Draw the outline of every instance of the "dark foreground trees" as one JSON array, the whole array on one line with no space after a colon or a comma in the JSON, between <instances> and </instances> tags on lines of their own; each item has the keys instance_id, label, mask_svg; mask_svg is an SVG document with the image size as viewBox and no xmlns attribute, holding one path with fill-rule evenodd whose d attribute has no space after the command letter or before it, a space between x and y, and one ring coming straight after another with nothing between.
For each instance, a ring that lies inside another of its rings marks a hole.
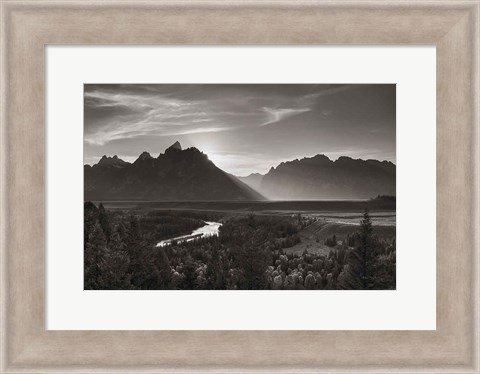
<instances>
[{"instance_id":1,"label":"dark foreground trees","mask_svg":"<svg viewBox=\"0 0 480 374\"><path fill-rule=\"evenodd\" d=\"M375 246L376 244L373 235L372 225L368 210L367 208L364 213L363 218L360 223L360 229L354 239L354 248L349 251L345 267L342 272L339 283L339 288L352 289L366 289L373 288L373 282L375 278L375 273L373 267L376 256L375 255Z\"/></svg>"},{"instance_id":2,"label":"dark foreground trees","mask_svg":"<svg viewBox=\"0 0 480 374\"><path fill-rule=\"evenodd\" d=\"M396 267L395 241L387 242L379 239L375 236L368 210L364 215L358 232L342 241L332 237L328 244L331 248L328 256L305 252L300 255L286 253L286 249L299 242L299 231L310 223L301 217L269 217L253 215L229 218L220 229L219 237L204 238L187 243L177 243L164 247L155 247L156 242L163 239L188 233L203 224L203 220L213 220L219 217L204 217L168 212L134 212L112 212L85 202L85 254L84 261L85 289L286 289L395 289Z\"/></svg>"},{"instance_id":3,"label":"dark foreground trees","mask_svg":"<svg viewBox=\"0 0 480 374\"><path fill-rule=\"evenodd\" d=\"M142 234L137 217L130 215L123 216L119 219L112 219L101 205L97 208L94 204L88 202L84 204L85 223L84 272L84 289L164 289L170 287L171 279L171 269L168 258L163 248L153 246Z\"/></svg>"},{"instance_id":4,"label":"dark foreground trees","mask_svg":"<svg viewBox=\"0 0 480 374\"><path fill-rule=\"evenodd\" d=\"M396 259L395 240L389 244L381 242L374 234L368 209L366 209L360 224L360 228L356 235L350 240L353 245L353 249L349 250L346 264L339 276L338 283L339 288L344 289L395 289L396 285Z\"/></svg>"}]
</instances>

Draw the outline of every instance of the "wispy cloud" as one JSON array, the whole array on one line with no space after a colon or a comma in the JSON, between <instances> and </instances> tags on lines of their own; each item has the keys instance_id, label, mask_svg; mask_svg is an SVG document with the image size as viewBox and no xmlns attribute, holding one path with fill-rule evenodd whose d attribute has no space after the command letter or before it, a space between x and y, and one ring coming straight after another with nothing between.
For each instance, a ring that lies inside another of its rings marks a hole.
<instances>
[{"instance_id":1,"label":"wispy cloud","mask_svg":"<svg viewBox=\"0 0 480 374\"><path fill-rule=\"evenodd\" d=\"M234 128L228 118L239 114L219 110L207 102L191 100L187 101L160 94L153 94L148 91L142 94L124 93L113 93L106 91L96 90L85 93L85 121L89 123L85 128L84 142L93 145L104 145L109 142L121 139L130 139L145 136L170 136L228 131Z\"/></svg>"},{"instance_id":2,"label":"wispy cloud","mask_svg":"<svg viewBox=\"0 0 480 374\"><path fill-rule=\"evenodd\" d=\"M290 108L270 108L264 107L263 109L267 115L267 121L261 124L260 126L264 126L273 124L279 122L284 119L289 118L298 114L306 112L312 110L309 108L296 108L298 109Z\"/></svg>"},{"instance_id":3,"label":"wispy cloud","mask_svg":"<svg viewBox=\"0 0 480 374\"><path fill-rule=\"evenodd\" d=\"M307 112L312 110L312 106L323 96L328 96L352 89L352 85L328 85L307 94L298 96L293 102L297 104L297 107L281 108L276 108L264 107L262 108L267 115L268 116L266 121L260 124L260 126L265 126L280 122L285 119L289 118L301 113ZM323 109L319 112L325 117L331 115L332 111L328 109Z\"/></svg>"},{"instance_id":4,"label":"wispy cloud","mask_svg":"<svg viewBox=\"0 0 480 374\"><path fill-rule=\"evenodd\" d=\"M319 87L307 85L303 94L275 91L263 84L243 92L241 86L229 86L229 94L223 92L225 86L219 85L213 88L202 85L178 85L174 86L162 85L88 85L84 95L85 111L85 143L93 145L103 145L119 139L130 139L147 136L158 137L214 132L231 131L241 127L261 127L278 123L302 113L310 111L319 97L346 90L344 86L333 86ZM286 85L287 91L291 86Z\"/></svg>"},{"instance_id":5,"label":"wispy cloud","mask_svg":"<svg viewBox=\"0 0 480 374\"><path fill-rule=\"evenodd\" d=\"M319 97L334 94L349 88L347 86L306 86L304 94L284 94L279 91L272 90L265 92L268 87L260 85L245 92L240 86L230 86L228 95L223 92L225 86L218 85L214 88L198 85L189 86L185 85L87 85L84 97L85 111L85 143L93 145L103 145L119 139L130 139L147 136L158 137L214 132L231 131L237 128L261 127L278 123L302 113L311 111ZM325 108L323 115L328 116L329 110ZM286 85L287 91L291 86Z\"/></svg>"}]
</instances>

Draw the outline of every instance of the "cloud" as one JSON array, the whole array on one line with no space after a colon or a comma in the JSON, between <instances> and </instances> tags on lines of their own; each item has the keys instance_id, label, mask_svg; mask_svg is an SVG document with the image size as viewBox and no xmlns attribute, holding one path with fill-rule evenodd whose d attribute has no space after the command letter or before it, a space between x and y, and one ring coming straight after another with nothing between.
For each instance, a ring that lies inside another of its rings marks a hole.
<instances>
[{"instance_id":1,"label":"cloud","mask_svg":"<svg viewBox=\"0 0 480 374\"><path fill-rule=\"evenodd\" d=\"M159 137L214 132L231 131L241 128L245 129L265 126L277 123L302 113L310 111L319 95L325 95L339 90L338 86L294 85L114 85L91 85L85 85L84 103L85 107L85 143L92 145L103 145L119 139L132 139L146 136Z\"/></svg>"},{"instance_id":2,"label":"cloud","mask_svg":"<svg viewBox=\"0 0 480 374\"><path fill-rule=\"evenodd\" d=\"M229 119L238 115L239 113L222 110L221 106L208 102L191 100L187 101L157 92L153 93L149 90L138 90L138 92L111 92L111 90L91 89L85 92L84 100L85 110L85 130L84 141L91 145L104 145L112 141L123 139L131 139L144 136L171 136L226 131L236 128Z\"/></svg>"},{"instance_id":3,"label":"cloud","mask_svg":"<svg viewBox=\"0 0 480 374\"><path fill-rule=\"evenodd\" d=\"M85 85L84 103L85 107L85 142L91 145L103 145L119 139L132 139L146 136L159 137L213 132L232 131L236 129L260 127L274 124L302 113L310 111L319 95L324 95L346 89L344 87L305 85L119 85L92 85Z\"/></svg>"},{"instance_id":4,"label":"cloud","mask_svg":"<svg viewBox=\"0 0 480 374\"><path fill-rule=\"evenodd\" d=\"M289 118L298 114L306 112L312 110L309 108L301 108L297 109L289 108L276 108L278 109L273 108L263 107L263 109L267 114L268 118L266 122L263 123L259 126L264 126L272 124L279 122L284 119Z\"/></svg>"},{"instance_id":5,"label":"cloud","mask_svg":"<svg viewBox=\"0 0 480 374\"><path fill-rule=\"evenodd\" d=\"M106 129L91 135L85 135L84 139L87 144L101 146L115 140L136 138L144 136L157 136L164 137L186 135L194 134L219 132L232 130L232 128L220 127L198 127L190 126L166 125L164 124L161 131L158 131L158 126L155 124L137 124L139 123L125 127L118 127L114 129Z\"/></svg>"}]
</instances>

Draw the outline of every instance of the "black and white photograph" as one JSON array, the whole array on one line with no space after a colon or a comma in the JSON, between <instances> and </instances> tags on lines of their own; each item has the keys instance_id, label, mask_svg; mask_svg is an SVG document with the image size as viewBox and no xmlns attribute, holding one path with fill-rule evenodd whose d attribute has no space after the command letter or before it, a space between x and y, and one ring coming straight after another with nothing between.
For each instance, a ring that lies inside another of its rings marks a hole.
<instances>
[{"instance_id":1,"label":"black and white photograph","mask_svg":"<svg viewBox=\"0 0 480 374\"><path fill-rule=\"evenodd\" d=\"M396 84L84 84L84 290L396 290Z\"/></svg>"}]
</instances>

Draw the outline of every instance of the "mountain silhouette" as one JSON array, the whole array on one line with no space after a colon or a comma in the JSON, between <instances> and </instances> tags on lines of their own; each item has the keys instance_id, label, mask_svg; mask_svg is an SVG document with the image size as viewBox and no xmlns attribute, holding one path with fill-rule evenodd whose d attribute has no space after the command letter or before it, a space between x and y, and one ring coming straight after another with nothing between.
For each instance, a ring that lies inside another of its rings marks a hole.
<instances>
[{"instance_id":1,"label":"mountain silhouette","mask_svg":"<svg viewBox=\"0 0 480 374\"><path fill-rule=\"evenodd\" d=\"M121 159L116 155L112 157L103 156L100 160L98 164L99 165L105 167L110 167L121 168L125 166L131 164Z\"/></svg>"},{"instance_id":2,"label":"mountain silhouette","mask_svg":"<svg viewBox=\"0 0 480 374\"><path fill-rule=\"evenodd\" d=\"M112 157L103 156L99 163L92 166L84 165L84 200L229 200L264 200L263 196L233 176L220 169L203 153L194 147L183 150L179 142L175 142L172 146L166 149L164 154L160 154L157 158L152 157L148 152L144 152L132 163L125 162L116 156Z\"/></svg>"},{"instance_id":3,"label":"mountain silhouette","mask_svg":"<svg viewBox=\"0 0 480 374\"><path fill-rule=\"evenodd\" d=\"M181 144L177 141L167 149L173 149L182 150Z\"/></svg>"},{"instance_id":4,"label":"mountain silhouette","mask_svg":"<svg viewBox=\"0 0 480 374\"><path fill-rule=\"evenodd\" d=\"M327 156L320 154L310 158L305 158L282 163L275 168L271 168L269 172L261 179L258 191L268 198L280 200L340 199L363 199L372 198L378 195L396 195L396 166L392 162L386 161L354 159L343 156L334 161L330 160ZM248 180L243 179L246 183L251 184L252 179ZM258 184L258 176L253 180Z\"/></svg>"}]
</instances>

